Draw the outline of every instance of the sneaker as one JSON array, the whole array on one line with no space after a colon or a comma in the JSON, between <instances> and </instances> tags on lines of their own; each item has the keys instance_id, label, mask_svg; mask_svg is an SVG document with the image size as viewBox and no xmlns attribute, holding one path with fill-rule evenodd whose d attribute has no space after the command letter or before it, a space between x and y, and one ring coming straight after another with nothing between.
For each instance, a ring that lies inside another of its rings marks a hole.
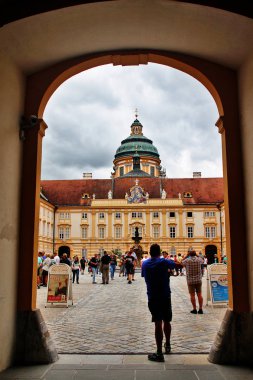
<instances>
[{"instance_id":1,"label":"sneaker","mask_svg":"<svg viewBox=\"0 0 253 380\"><path fill-rule=\"evenodd\" d=\"M203 314L203 310L201 309L199 309L198 314Z\"/></svg>"},{"instance_id":2,"label":"sneaker","mask_svg":"<svg viewBox=\"0 0 253 380\"><path fill-rule=\"evenodd\" d=\"M148 360L158 362L162 362L166 361L164 359L164 355L161 353L157 354L159 353L152 353L154 354L149 354L148 356Z\"/></svg>"},{"instance_id":3,"label":"sneaker","mask_svg":"<svg viewBox=\"0 0 253 380\"><path fill-rule=\"evenodd\" d=\"M132 281L128 281L128 284L132 284Z\"/></svg>"},{"instance_id":4,"label":"sneaker","mask_svg":"<svg viewBox=\"0 0 253 380\"><path fill-rule=\"evenodd\" d=\"M190 311L190 313L195 314L197 314L197 311L198 310L194 309Z\"/></svg>"},{"instance_id":5,"label":"sneaker","mask_svg":"<svg viewBox=\"0 0 253 380\"><path fill-rule=\"evenodd\" d=\"M96 284L96 282L93 282L91 283Z\"/></svg>"},{"instance_id":6,"label":"sneaker","mask_svg":"<svg viewBox=\"0 0 253 380\"><path fill-rule=\"evenodd\" d=\"M171 352L171 347L170 343L165 343L164 346L165 350L165 354L170 354Z\"/></svg>"}]
</instances>

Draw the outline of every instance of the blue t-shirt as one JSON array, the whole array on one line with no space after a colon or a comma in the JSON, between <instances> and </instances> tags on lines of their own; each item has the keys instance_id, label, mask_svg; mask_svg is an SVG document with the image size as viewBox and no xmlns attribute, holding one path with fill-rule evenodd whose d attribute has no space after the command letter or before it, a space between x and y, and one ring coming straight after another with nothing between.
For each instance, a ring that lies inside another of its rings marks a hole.
<instances>
[{"instance_id":1,"label":"blue t-shirt","mask_svg":"<svg viewBox=\"0 0 253 380\"><path fill-rule=\"evenodd\" d=\"M154 299L160 299L167 298L170 293L170 287L168 275L168 269L175 269L175 261L157 257L153 258L150 258L144 261L142 265L142 277L144 277L147 286L147 290L148 300Z\"/></svg>"}]
</instances>

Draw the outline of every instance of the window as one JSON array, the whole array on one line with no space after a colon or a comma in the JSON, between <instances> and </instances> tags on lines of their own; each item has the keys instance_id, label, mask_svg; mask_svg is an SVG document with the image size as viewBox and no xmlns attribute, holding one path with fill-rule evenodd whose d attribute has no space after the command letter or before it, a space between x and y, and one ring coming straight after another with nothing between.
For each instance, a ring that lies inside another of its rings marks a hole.
<instances>
[{"instance_id":1,"label":"window","mask_svg":"<svg viewBox=\"0 0 253 380\"><path fill-rule=\"evenodd\" d=\"M187 218L192 218L193 217L193 213L191 212L187 212Z\"/></svg>"},{"instance_id":2,"label":"window","mask_svg":"<svg viewBox=\"0 0 253 380\"><path fill-rule=\"evenodd\" d=\"M69 239L70 237L70 227L66 227L65 231L65 235L66 239Z\"/></svg>"},{"instance_id":3,"label":"window","mask_svg":"<svg viewBox=\"0 0 253 380\"><path fill-rule=\"evenodd\" d=\"M176 227L174 226L170 226L170 238L175 238L176 236Z\"/></svg>"},{"instance_id":4,"label":"window","mask_svg":"<svg viewBox=\"0 0 253 380\"><path fill-rule=\"evenodd\" d=\"M59 237L60 239L64 239L64 228L63 227L59 227Z\"/></svg>"},{"instance_id":5,"label":"window","mask_svg":"<svg viewBox=\"0 0 253 380\"><path fill-rule=\"evenodd\" d=\"M208 211L204 212L204 217L215 217L215 212L213 211Z\"/></svg>"},{"instance_id":6,"label":"window","mask_svg":"<svg viewBox=\"0 0 253 380\"><path fill-rule=\"evenodd\" d=\"M99 215L99 219L104 219L105 218L105 214L102 212L100 212Z\"/></svg>"},{"instance_id":7,"label":"window","mask_svg":"<svg viewBox=\"0 0 253 380\"><path fill-rule=\"evenodd\" d=\"M143 230L142 227L138 227L139 236L142 237ZM132 227L132 236L135 236L135 227Z\"/></svg>"},{"instance_id":8,"label":"window","mask_svg":"<svg viewBox=\"0 0 253 380\"><path fill-rule=\"evenodd\" d=\"M100 239L104 239L105 237L105 228L103 227L99 227L99 237Z\"/></svg>"},{"instance_id":9,"label":"window","mask_svg":"<svg viewBox=\"0 0 253 380\"><path fill-rule=\"evenodd\" d=\"M150 166L150 174L151 176L155 176L155 167L154 166Z\"/></svg>"},{"instance_id":10,"label":"window","mask_svg":"<svg viewBox=\"0 0 253 380\"><path fill-rule=\"evenodd\" d=\"M193 226L187 226L187 237L189 238L193 238Z\"/></svg>"},{"instance_id":11,"label":"window","mask_svg":"<svg viewBox=\"0 0 253 380\"><path fill-rule=\"evenodd\" d=\"M50 232L50 224L47 224L47 235L49 238Z\"/></svg>"},{"instance_id":12,"label":"window","mask_svg":"<svg viewBox=\"0 0 253 380\"><path fill-rule=\"evenodd\" d=\"M173 245L173 248L172 246L170 252L174 257L176 254L176 249Z\"/></svg>"},{"instance_id":13,"label":"window","mask_svg":"<svg viewBox=\"0 0 253 380\"><path fill-rule=\"evenodd\" d=\"M43 216L45 216L45 208L43 208Z\"/></svg>"},{"instance_id":14,"label":"window","mask_svg":"<svg viewBox=\"0 0 253 380\"><path fill-rule=\"evenodd\" d=\"M87 253L87 249L85 248L83 248L81 249L82 257L86 257Z\"/></svg>"},{"instance_id":15,"label":"window","mask_svg":"<svg viewBox=\"0 0 253 380\"><path fill-rule=\"evenodd\" d=\"M120 226L116 226L118 227L115 227L115 237L116 239L120 239L122 236L122 228Z\"/></svg>"},{"instance_id":16,"label":"window","mask_svg":"<svg viewBox=\"0 0 253 380\"><path fill-rule=\"evenodd\" d=\"M88 218L88 214L86 213L82 213L82 219L87 219Z\"/></svg>"},{"instance_id":17,"label":"window","mask_svg":"<svg viewBox=\"0 0 253 380\"><path fill-rule=\"evenodd\" d=\"M153 218L159 218L159 212L153 212Z\"/></svg>"},{"instance_id":18,"label":"window","mask_svg":"<svg viewBox=\"0 0 253 380\"><path fill-rule=\"evenodd\" d=\"M81 233L82 239L87 239L88 231L87 227L82 227L81 229Z\"/></svg>"},{"instance_id":19,"label":"window","mask_svg":"<svg viewBox=\"0 0 253 380\"><path fill-rule=\"evenodd\" d=\"M153 226L153 237L156 239L160 237L160 226Z\"/></svg>"},{"instance_id":20,"label":"window","mask_svg":"<svg viewBox=\"0 0 253 380\"><path fill-rule=\"evenodd\" d=\"M122 167L124 166L120 167L120 176L124 176L124 167Z\"/></svg>"},{"instance_id":21,"label":"window","mask_svg":"<svg viewBox=\"0 0 253 380\"><path fill-rule=\"evenodd\" d=\"M60 219L69 219L70 217L70 216L69 212L63 213L65 212L60 212Z\"/></svg>"},{"instance_id":22,"label":"window","mask_svg":"<svg viewBox=\"0 0 253 380\"><path fill-rule=\"evenodd\" d=\"M117 219L121 219L121 213L120 212L116 212L115 215L116 220Z\"/></svg>"},{"instance_id":23,"label":"window","mask_svg":"<svg viewBox=\"0 0 253 380\"><path fill-rule=\"evenodd\" d=\"M169 212L169 217L171 218L175 218L175 212Z\"/></svg>"},{"instance_id":24,"label":"window","mask_svg":"<svg viewBox=\"0 0 253 380\"><path fill-rule=\"evenodd\" d=\"M43 222L43 236L45 236L46 232L46 224L47 223Z\"/></svg>"},{"instance_id":25,"label":"window","mask_svg":"<svg viewBox=\"0 0 253 380\"><path fill-rule=\"evenodd\" d=\"M205 227L205 234L206 238L215 238L216 236L216 227L214 226L209 226Z\"/></svg>"},{"instance_id":26,"label":"window","mask_svg":"<svg viewBox=\"0 0 253 380\"><path fill-rule=\"evenodd\" d=\"M142 218L142 212L132 212L132 218Z\"/></svg>"}]
</instances>

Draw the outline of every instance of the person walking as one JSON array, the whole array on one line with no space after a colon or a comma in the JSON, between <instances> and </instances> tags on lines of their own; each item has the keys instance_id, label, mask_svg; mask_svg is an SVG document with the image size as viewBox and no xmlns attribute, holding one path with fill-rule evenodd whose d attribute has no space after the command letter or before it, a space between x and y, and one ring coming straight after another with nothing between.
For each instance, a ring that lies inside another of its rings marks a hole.
<instances>
[{"instance_id":1,"label":"person walking","mask_svg":"<svg viewBox=\"0 0 253 380\"><path fill-rule=\"evenodd\" d=\"M157 353L147 355L149 360L159 362L164 362L164 356L162 351L163 335L165 335L165 342L164 346L166 355L171 352L171 346L170 342L172 313L171 300L171 292L168 277L168 270L172 270L175 268L175 264L173 260L167 259L160 257L161 253L160 246L157 244L152 244L150 248L150 255L151 257L144 261L142 265L142 270L141 274L144 278L147 286L148 306L152 316L152 320L155 324L155 337L157 349Z\"/></svg>"},{"instance_id":2,"label":"person walking","mask_svg":"<svg viewBox=\"0 0 253 380\"><path fill-rule=\"evenodd\" d=\"M117 256L115 254L111 254L110 257L111 261L110 262L110 274L111 280L114 280L114 276L117 265Z\"/></svg>"},{"instance_id":3,"label":"person walking","mask_svg":"<svg viewBox=\"0 0 253 380\"><path fill-rule=\"evenodd\" d=\"M49 268L51 264L51 260L49 252L48 254L47 252L45 260L43 261L42 272L42 277L43 287L46 287L47 285L48 280L48 276Z\"/></svg>"},{"instance_id":4,"label":"person walking","mask_svg":"<svg viewBox=\"0 0 253 380\"><path fill-rule=\"evenodd\" d=\"M101 264L102 280L102 284L108 284L109 282L109 266L111 259L107 252L108 251L104 251L104 255L101 258Z\"/></svg>"},{"instance_id":5,"label":"person walking","mask_svg":"<svg viewBox=\"0 0 253 380\"><path fill-rule=\"evenodd\" d=\"M202 258L197 256L196 251L193 250L188 252L187 256L182 260L182 264L186 270L186 278L191 301L193 309L191 311L192 314L203 314L203 308L202 310L203 305L202 288L202 266L204 262ZM197 312L195 293L197 294L198 301L199 305L199 309Z\"/></svg>"},{"instance_id":6,"label":"person walking","mask_svg":"<svg viewBox=\"0 0 253 380\"><path fill-rule=\"evenodd\" d=\"M81 274L82 275L84 275L86 261L85 257L82 257L80 260Z\"/></svg>"},{"instance_id":7,"label":"person walking","mask_svg":"<svg viewBox=\"0 0 253 380\"><path fill-rule=\"evenodd\" d=\"M97 267L99 263L98 256L98 254L94 254L96 255L92 256L88 264L92 271L92 283L95 284L96 284L96 279Z\"/></svg>"},{"instance_id":8,"label":"person walking","mask_svg":"<svg viewBox=\"0 0 253 380\"><path fill-rule=\"evenodd\" d=\"M125 267L128 283L128 284L132 284L132 280L134 273L134 265L135 259L133 255L132 256L132 251L130 250L125 257Z\"/></svg>"},{"instance_id":9,"label":"person walking","mask_svg":"<svg viewBox=\"0 0 253 380\"><path fill-rule=\"evenodd\" d=\"M74 283L75 281L75 277L76 279L76 283L79 284L79 279L80 265L78 256L75 256L73 261L72 264L72 270L73 278L72 282Z\"/></svg>"}]
</instances>

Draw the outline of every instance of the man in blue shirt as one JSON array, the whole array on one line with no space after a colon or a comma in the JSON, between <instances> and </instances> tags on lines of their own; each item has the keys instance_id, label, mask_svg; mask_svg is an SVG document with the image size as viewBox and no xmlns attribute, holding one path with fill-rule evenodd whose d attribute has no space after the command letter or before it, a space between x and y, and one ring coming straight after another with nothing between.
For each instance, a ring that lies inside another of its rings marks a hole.
<instances>
[{"instance_id":1,"label":"man in blue shirt","mask_svg":"<svg viewBox=\"0 0 253 380\"><path fill-rule=\"evenodd\" d=\"M165 259L160 257L160 247L157 243L150 246L150 258L144 261L142 265L142 277L144 277L147 286L148 306L152 316L152 320L155 324L155 336L157 348L157 353L148 355L148 359L152 361L164 362L164 357L162 352L163 332L166 340L164 347L165 347L165 353L169 354L171 350L170 342L172 314L171 301L171 294L169 282L168 271L175 268L175 263L173 260Z\"/></svg>"}]
</instances>

